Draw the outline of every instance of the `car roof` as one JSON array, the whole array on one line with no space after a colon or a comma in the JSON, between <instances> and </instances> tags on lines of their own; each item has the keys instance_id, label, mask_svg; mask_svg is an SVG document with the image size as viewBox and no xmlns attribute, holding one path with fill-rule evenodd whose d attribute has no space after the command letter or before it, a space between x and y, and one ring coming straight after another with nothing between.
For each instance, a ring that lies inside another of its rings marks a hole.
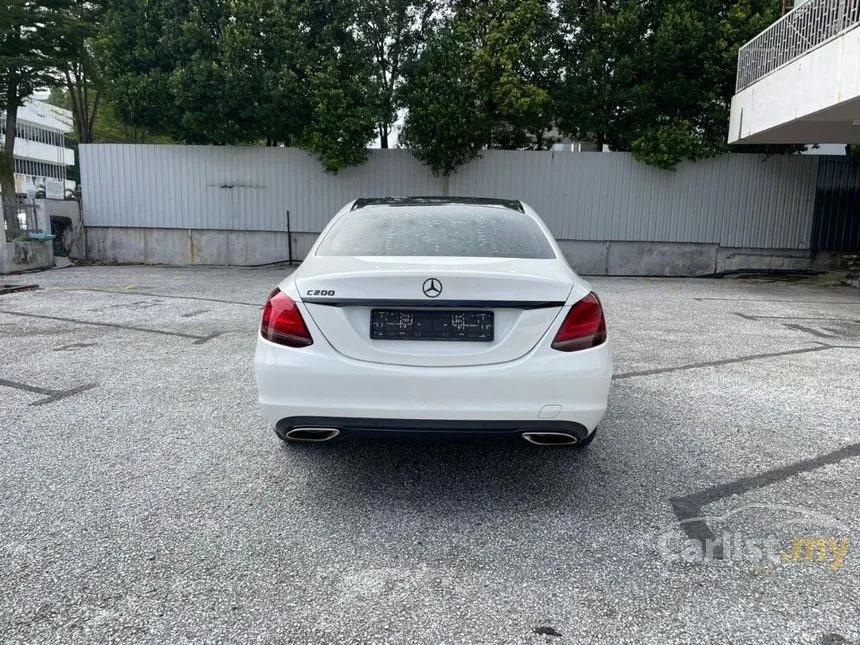
<instances>
[{"instance_id":1,"label":"car roof","mask_svg":"<svg viewBox=\"0 0 860 645\"><path fill-rule=\"evenodd\" d=\"M416 206L439 205L465 205L498 206L524 213L524 209L521 201L513 200L481 197L435 196L386 196L388 197L359 198L353 204L351 210L353 211L370 206Z\"/></svg>"}]
</instances>

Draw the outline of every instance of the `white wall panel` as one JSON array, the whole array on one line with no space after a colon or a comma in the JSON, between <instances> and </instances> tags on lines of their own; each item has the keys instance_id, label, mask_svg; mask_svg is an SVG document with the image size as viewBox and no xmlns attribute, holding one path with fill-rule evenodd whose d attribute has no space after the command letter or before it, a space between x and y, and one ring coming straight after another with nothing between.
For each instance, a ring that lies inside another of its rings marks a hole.
<instances>
[{"instance_id":1,"label":"white wall panel","mask_svg":"<svg viewBox=\"0 0 860 645\"><path fill-rule=\"evenodd\" d=\"M463 167L449 182L449 194L523 199L537 209L558 239L709 243L732 247L804 249L809 247L819 159L805 156L732 155L681 165L672 173L641 164L628 153L486 151L483 157ZM288 148L135 145L100 144L80 146L85 219L89 226L271 231L286 231L286 210L290 211L293 231L317 233L346 201L365 196L442 194L443 184L406 150L369 150L366 164L334 174L325 172L317 160L306 152Z\"/></svg>"}]
</instances>

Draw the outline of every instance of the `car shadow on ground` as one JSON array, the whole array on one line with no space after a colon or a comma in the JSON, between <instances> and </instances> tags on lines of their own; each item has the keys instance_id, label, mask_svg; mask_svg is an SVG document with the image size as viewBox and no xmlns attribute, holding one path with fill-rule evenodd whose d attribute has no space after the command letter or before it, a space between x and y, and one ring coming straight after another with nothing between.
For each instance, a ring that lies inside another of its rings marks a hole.
<instances>
[{"instance_id":1,"label":"car shadow on ground","mask_svg":"<svg viewBox=\"0 0 860 645\"><path fill-rule=\"evenodd\" d=\"M312 492L310 503L331 509L338 508L378 510L382 507L429 511L433 509L443 514L531 507L537 504L548 510L599 505L600 498L606 495L620 496L623 492L613 478L611 445L599 435L585 451L562 447L536 447L519 440L407 440L345 439L322 445L281 445L284 474L301 473L302 489Z\"/></svg>"},{"instance_id":2,"label":"car shadow on ground","mask_svg":"<svg viewBox=\"0 0 860 645\"><path fill-rule=\"evenodd\" d=\"M686 435L690 428L672 417L660 397L638 396L632 383L613 391L608 412L598 428L595 440L584 450L567 447L537 447L520 440L448 441L388 439L344 439L325 444L285 445L273 437L271 442L270 507L273 511L295 502L304 508L306 518L338 523L344 517L364 514L380 521L419 513L426 525L454 520L467 527L517 516L549 525L564 521L611 530L635 521L652 527L676 524L669 498L696 489L701 463L694 450L678 440L678 431Z\"/></svg>"}]
</instances>

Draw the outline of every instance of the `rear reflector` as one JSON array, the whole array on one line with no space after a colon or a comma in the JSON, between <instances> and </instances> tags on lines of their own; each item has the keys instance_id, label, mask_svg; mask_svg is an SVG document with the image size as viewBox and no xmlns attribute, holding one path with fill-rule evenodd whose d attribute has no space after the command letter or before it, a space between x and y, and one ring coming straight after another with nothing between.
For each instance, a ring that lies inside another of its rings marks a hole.
<instances>
[{"instance_id":1,"label":"rear reflector","mask_svg":"<svg viewBox=\"0 0 860 645\"><path fill-rule=\"evenodd\" d=\"M596 294L592 292L572 306L553 341L552 348L561 351L571 352L597 346L605 342L607 338L605 319L600 301Z\"/></svg>"},{"instance_id":2,"label":"rear reflector","mask_svg":"<svg viewBox=\"0 0 860 645\"><path fill-rule=\"evenodd\" d=\"M262 317L261 334L265 339L278 344L293 347L303 347L311 345L313 341L297 306L293 300L276 288L270 296L265 306Z\"/></svg>"}]
</instances>

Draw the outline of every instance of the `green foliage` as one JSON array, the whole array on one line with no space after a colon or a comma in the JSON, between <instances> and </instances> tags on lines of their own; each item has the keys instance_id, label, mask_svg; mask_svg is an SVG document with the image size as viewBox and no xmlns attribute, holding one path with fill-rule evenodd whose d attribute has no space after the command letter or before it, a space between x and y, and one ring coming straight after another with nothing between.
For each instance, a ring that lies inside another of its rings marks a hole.
<instances>
[{"instance_id":1,"label":"green foliage","mask_svg":"<svg viewBox=\"0 0 860 645\"><path fill-rule=\"evenodd\" d=\"M495 0L489 2L475 3L473 7L462 10L460 18L478 45L473 57L474 82L492 123L493 132L489 146L507 149L532 147L535 140L540 141L544 131L552 127L551 99L550 90L555 75L554 52L551 44L557 26L545 2L538 0Z\"/></svg>"},{"instance_id":2,"label":"green foliage","mask_svg":"<svg viewBox=\"0 0 860 645\"><path fill-rule=\"evenodd\" d=\"M725 152L731 91L726 97L725 92L733 74L725 74L719 62L724 54L717 47L725 12L729 3L724 0L675 0L657 6L653 16L652 33L646 42L646 61L642 81L647 89L647 101L638 107L640 112L631 150L638 159L665 169L672 169L683 159L696 160Z\"/></svg>"},{"instance_id":3,"label":"green foliage","mask_svg":"<svg viewBox=\"0 0 860 645\"><path fill-rule=\"evenodd\" d=\"M684 159L695 161L701 158L717 154L701 138L696 130L688 121L678 120L671 123L647 128L632 144L632 150L636 158L645 163L667 170L672 170Z\"/></svg>"},{"instance_id":4,"label":"green foliage","mask_svg":"<svg viewBox=\"0 0 860 645\"><path fill-rule=\"evenodd\" d=\"M61 57L60 45L63 34L62 12L68 8L70 0L5 0L0 6L0 88L3 100L2 108L18 107L23 99L38 89L56 84L55 70Z\"/></svg>"},{"instance_id":5,"label":"green foliage","mask_svg":"<svg viewBox=\"0 0 860 645\"><path fill-rule=\"evenodd\" d=\"M103 87L95 44L102 25L104 11L103 0L68 0L67 5L60 13L60 21L63 33L60 42L61 57L57 65L57 72L65 87L68 100L68 108L72 111L74 128L78 141L82 143L92 143L94 139L94 131L96 119L103 96Z\"/></svg>"},{"instance_id":6,"label":"green foliage","mask_svg":"<svg viewBox=\"0 0 860 645\"><path fill-rule=\"evenodd\" d=\"M695 160L728 152L726 141L739 47L779 17L780 0L561 0L560 13L563 26L562 54L564 77L558 96L559 126L564 134L608 144L613 150L632 150L639 160L670 170L684 159Z\"/></svg>"},{"instance_id":7,"label":"green foliage","mask_svg":"<svg viewBox=\"0 0 860 645\"><path fill-rule=\"evenodd\" d=\"M400 138L401 143L411 148L414 155L438 175L448 176L460 166L479 156L481 148L490 140L491 124L488 115L483 111L479 95L470 81L472 54L468 41L462 29L450 25L445 27L429 41L421 57L407 68L403 99L409 110Z\"/></svg>"},{"instance_id":8,"label":"green foliage","mask_svg":"<svg viewBox=\"0 0 860 645\"><path fill-rule=\"evenodd\" d=\"M635 109L646 99L646 89L639 83L645 51L645 35L648 24L646 5L638 0L564 0L559 7L561 24L559 45L563 76L557 95L558 126L560 131L576 139L596 142L599 147L607 143L614 149L629 149Z\"/></svg>"},{"instance_id":9,"label":"green foliage","mask_svg":"<svg viewBox=\"0 0 860 645\"><path fill-rule=\"evenodd\" d=\"M482 148L511 149L542 146L544 132L552 126L551 96L554 62L552 43L555 25L547 3L539 0L491 0L473 2L463 1L454 4L454 14L430 35L420 56L406 68L406 83L402 92L403 104L408 110L400 142L406 145L437 174L448 176L461 165L478 156Z\"/></svg>"},{"instance_id":10,"label":"green foliage","mask_svg":"<svg viewBox=\"0 0 860 645\"><path fill-rule=\"evenodd\" d=\"M112 103L107 99L102 99L93 131L93 143L157 144L168 144L173 142L169 137L153 134L145 129L127 125L119 119Z\"/></svg>"},{"instance_id":11,"label":"green foliage","mask_svg":"<svg viewBox=\"0 0 860 645\"><path fill-rule=\"evenodd\" d=\"M403 83L403 67L415 57L424 40L425 34L430 33L435 15L441 0L362 0L357 3L357 23L358 39L365 45L365 53L370 63L370 86L375 104L375 121L382 148L388 147L388 138L397 117L397 112L401 105L398 92Z\"/></svg>"},{"instance_id":12,"label":"green foliage","mask_svg":"<svg viewBox=\"0 0 860 645\"><path fill-rule=\"evenodd\" d=\"M14 106L39 86L62 84L66 90L55 98L73 111L79 142L133 142L176 141L201 144L261 143L297 145L315 153L332 172L364 161L366 145L377 135L385 142L400 112L406 114L399 140L436 173L446 177L487 149L543 149L551 131L633 153L639 160L664 169L728 151L726 138L738 47L778 18L781 0L383 0L7 0L0 11L0 87L4 107ZM11 152L0 156L0 177L7 187L11 179ZM797 147L739 148L739 150L790 151Z\"/></svg>"},{"instance_id":13,"label":"green foliage","mask_svg":"<svg viewBox=\"0 0 860 645\"><path fill-rule=\"evenodd\" d=\"M213 144L255 143L262 140L302 145L319 155L326 167L333 170L362 161L364 148L372 137L374 110L368 87L368 60L353 33L356 6L353 0L237 0L227 3L216 0L113 0L101 41L106 76L112 81L111 97L118 116L125 123L186 143Z\"/></svg>"},{"instance_id":14,"label":"green foliage","mask_svg":"<svg viewBox=\"0 0 860 645\"><path fill-rule=\"evenodd\" d=\"M143 129L127 125L119 120L111 103L106 99L102 98L99 103L98 112L98 118L92 122L92 131L89 143L146 144L168 144L173 142L168 137L155 135ZM72 105L68 89L61 87L57 87L52 90L47 102L58 107L71 110ZM66 147L74 150L76 161L80 158L78 150L80 143L77 131L65 135ZM77 164L67 168L67 179L80 184L80 170Z\"/></svg>"},{"instance_id":15,"label":"green foliage","mask_svg":"<svg viewBox=\"0 0 860 645\"><path fill-rule=\"evenodd\" d=\"M299 145L317 152L327 170L334 171L348 166L361 164L366 158L366 143L373 137L374 119L377 115L372 101L368 94L369 90L356 79L343 79L337 69L328 69L312 75L309 80L312 86L312 119L298 140ZM337 138L330 136L334 131L340 134Z\"/></svg>"},{"instance_id":16,"label":"green foliage","mask_svg":"<svg viewBox=\"0 0 860 645\"><path fill-rule=\"evenodd\" d=\"M17 111L23 100L37 89L55 84L57 64L61 57L60 45L63 35L61 13L68 5L68 0L5 0L0 7L0 110L3 114L7 133L3 148L0 152L0 188L5 196L15 191L13 164Z\"/></svg>"}]
</instances>

